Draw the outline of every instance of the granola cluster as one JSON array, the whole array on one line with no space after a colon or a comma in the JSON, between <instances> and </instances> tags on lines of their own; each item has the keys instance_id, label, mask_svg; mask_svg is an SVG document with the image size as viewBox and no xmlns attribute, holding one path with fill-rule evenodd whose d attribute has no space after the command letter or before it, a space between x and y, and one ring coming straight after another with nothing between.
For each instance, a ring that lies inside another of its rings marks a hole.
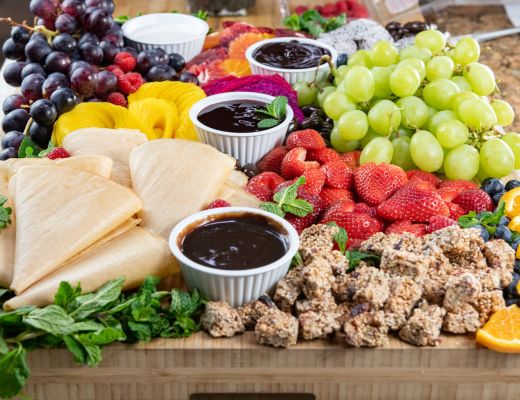
<instances>
[{"instance_id":1,"label":"granola cluster","mask_svg":"<svg viewBox=\"0 0 520 400\"><path fill-rule=\"evenodd\" d=\"M404 341L419 346L436 346L440 341L441 331L460 334L474 332L484 324L493 313L506 306L501 291L511 282L515 256L514 252L503 240L494 240L484 243L477 229L462 229L457 226L451 226L420 238L410 234L391 234L377 233L362 244L358 250L380 256L379 266L362 260L353 272L348 273L348 261L342 253L333 249L333 238L338 228L326 225L314 225L302 232L300 252L304 264L294 268L278 283L272 301L267 295L238 309L223 306L222 302L208 303L202 319L203 326L212 336L230 336L248 329L254 330L258 343L279 347L287 347L296 343L299 337L305 340L321 339L340 335L347 346L362 347L384 346L388 341L389 334L394 332Z\"/></svg>"}]
</instances>

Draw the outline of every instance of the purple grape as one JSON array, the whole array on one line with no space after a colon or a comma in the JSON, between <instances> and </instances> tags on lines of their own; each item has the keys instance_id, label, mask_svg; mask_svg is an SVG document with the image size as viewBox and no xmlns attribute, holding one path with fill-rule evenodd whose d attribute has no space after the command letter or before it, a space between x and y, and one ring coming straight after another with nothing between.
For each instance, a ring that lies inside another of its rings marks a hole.
<instances>
[{"instance_id":1,"label":"purple grape","mask_svg":"<svg viewBox=\"0 0 520 400\"><path fill-rule=\"evenodd\" d=\"M50 97L51 102L53 103L59 115L72 110L77 104L78 100L75 94L71 89L66 88L62 88L55 91Z\"/></svg>"},{"instance_id":2,"label":"purple grape","mask_svg":"<svg viewBox=\"0 0 520 400\"><path fill-rule=\"evenodd\" d=\"M48 72L62 72L66 73L71 62L70 58L67 54L58 51L54 51L47 56L45 60L45 67Z\"/></svg>"},{"instance_id":3,"label":"purple grape","mask_svg":"<svg viewBox=\"0 0 520 400\"><path fill-rule=\"evenodd\" d=\"M22 69L21 74L21 76L22 80L29 75L34 73L42 75L44 77L48 76L47 75L42 65L37 63L29 63Z\"/></svg>"},{"instance_id":4,"label":"purple grape","mask_svg":"<svg viewBox=\"0 0 520 400\"><path fill-rule=\"evenodd\" d=\"M29 6L31 12L36 16L45 19L50 18L51 16L56 14L58 5L58 0L31 0Z\"/></svg>"},{"instance_id":5,"label":"purple grape","mask_svg":"<svg viewBox=\"0 0 520 400\"><path fill-rule=\"evenodd\" d=\"M39 18L37 22L37 25L42 25L46 28L52 31L54 31L56 30L55 21L56 23L56 18L57 17L53 16L48 19L43 19Z\"/></svg>"},{"instance_id":6,"label":"purple grape","mask_svg":"<svg viewBox=\"0 0 520 400\"><path fill-rule=\"evenodd\" d=\"M29 42L40 40L47 42L47 38L42 33L36 32L31 35Z\"/></svg>"},{"instance_id":7,"label":"purple grape","mask_svg":"<svg viewBox=\"0 0 520 400\"><path fill-rule=\"evenodd\" d=\"M4 161L13 158L17 158L18 154L17 148L9 147L0 151L0 161Z\"/></svg>"},{"instance_id":8,"label":"purple grape","mask_svg":"<svg viewBox=\"0 0 520 400\"><path fill-rule=\"evenodd\" d=\"M43 64L47 56L52 52L52 48L50 46L47 41L36 40L32 40L25 46L25 54L28 61Z\"/></svg>"},{"instance_id":9,"label":"purple grape","mask_svg":"<svg viewBox=\"0 0 520 400\"><path fill-rule=\"evenodd\" d=\"M3 71L3 75L4 79L9 85L19 87L22 81L22 71L26 65L26 62L16 61L17 62L7 63Z\"/></svg>"},{"instance_id":10,"label":"purple grape","mask_svg":"<svg viewBox=\"0 0 520 400\"><path fill-rule=\"evenodd\" d=\"M193 83L197 85L199 85L199 80L197 76L192 73L188 72L184 72L179 75L179 80L182 82L189 83Z\"/></svg>"},{"instance_id":11,"label":"purple grape","mask_svg":"<svg viewBox=\"0 0 520 400\"><path fill-rule=\"evenodd\" d=\"M64 0L61 4L61 8L63 12L73 16L78 17L84 14L86 10L87 6L83 0Z\"/></svg>"},{"instance_id":12,"label":"purple grape","mask_svg":"<svg viewBox=\"0 0 520 400\"><path fill-rule=\"evenodd\" d=\"M99 80L97 89L95 93L98 97L104 98L109 94L117 90L118 80L115 74L108 70L103 70L98 73L98 80Z\"/></svg>"},{"instance_id":13,"label":"purple grape","mask_svg":"<svg viewBox=\"0 0 520 400\"><path fill-rule=\"evenodd\" d=\"M31 140L37 145L41 148L45 149L48 147L52 134L52 126L44 126L39 124L33 121L30 127L28 133Z\"/></svg>"},{"instance_id":14,"label":"purple grape","mask_svg":"<svg viewBox=\"0 0 520 400\"><path fill-rule=\"evenodd\" d=\"M153 82L157 82L164 81L173 80L177 75L175 71L171 66L167 65L159 65L157 66L153 66L148 72L146 76L147 80Z\"/></svg>"},{"instance_id":15,"label":"purple grape","mask_svg":"<svg viewBox=\"0 0 520 400\"><path fill-rule=\"evenodd\" d=\"M108 11L111 14L114 10L114 5L113 1L107 0L86 0L86 3L87 7L94 7L101 8Z\"/></svg>"},{"instance_id":16,"label":"purple grape","mask_svg":"<svg viewBox=\"0 0 520 400\"><path fill-rule=\"evenodd\" d=\"M9 37L3 44L2 48L2 52L7 59L16 60L23 59L25 54L24 50L24 46L23 44L15 43L13 39Z\"/></svg>"},{"instance_id":17,"label":"purple grape","mask_svg":"<svg viewBox=\"0 0 520 400\"><path fill-rule=\"evenodd\" d=\"M42 87L42 93L44 98L48 98L52 95L55 90L62 88L69 88L70 84L68 79L66 75L62 73L57 72L49 75L45 81Z\"/></svg>"},{"instance_id":18,"label":"purple grape","mask_svg":"<svg viewBox=\"0 0 520 400\"><path fill-rule=\"evenodd\" d=\"M85 97L89 97L93 95L97 89L98 83L98 77L96 72L91 68L79 67L72 73L71 77L71 81L72 89L81 96Z\"/></svg>"},{"instance_id":19,"label":"purple grape","mask_svg":"<svg viewBox=\"0 0 520 400\"><path fill-rule=\"evenodd\" d=\"M31 74L24 78L21 84L21 92L24 97L29 101L36 101L42 97L42 87L45 79L42 75L36 74Z\"/></svg>"},{"instance_id":20,"label":"purple grape","mask_svg":"<svg viewBox=\"0 0 520 400\"><path fill-rule=\"evenodd\" d=\"M15 43L23 45L27 44L30 39L30 35L28 31L24 28L19 26L13 26L11 30L10 35L12 39Z\"/></svg>"},{"instance_id":21,"label":"purple grape","mask_svg":"<svg viewBox=\"0 0 520 400\"><path fill-rule=\"evenodd\" d=\"M71 34L72 33L77 29L78 25L75 17L71 15L67 14L60 14L57 18L55 23L56 27L57 30L62 33L67 33Z\"/></svg>"},{"instance_id":22,"label":"purple grape","mask_svg":"<svg viewBox=\"0 0 520 400\"><path fill-rule=\"evenodd\" d=\"M33 103L30 108L30 115L35 122L41 125L48 126L52 125L56 119L58 115L57 111L53 103L49 100L44 99L40 99Z\"/></svg>"},{"instance_id":23,"label":"purple grape","mask_svg":"<svg viewBox=\"0 0 520 400\"><path fill-rule=\"evenodd\" d=\"M119 47L120 47L124 46L124 42L123 38L124 36L122 30L120 26L116 24L113 24L109 31L102 37L102 41L109 41L114 43Z\"/></svg>"},{"instance_id":24,"label":"purple grape","mask_svg":"<svg viewBox=\"0 0 520 400\"><path fill-rule=\"evenodd\" d=\"M107 10L103 9L97 9L91 13L88 20L88 24L91 32L95 33L99 36L101 36L108 32L112 26L113 22L112 16Z\"/></svg>"},{"instance_id":25,"label":"purple grape","mask_svg":"<svg viewBox=\"0 0 520 400\"><path fill-rule=\"evenodd\" d=\"M159 56L155 51L151 50L145 50L140 52L137 58L137 68L141 73L146 74L151 67L158 65L160 65L160 60Z\"/></svg>"},{"instance_id":26,"label":"purple grape","mask_svg":"<svg viewBox=\"0 0 520 400\"><path fill-rule=\"evenodd\" d=\"M169 64L177 73L181 71L185 66L185 61L181 54L173 53L169 55Z\"/></svg>"},{"instance_id":27,"label":"purple grape","mask_svg":"<svg viewBox=\"0 0 520 400\"><path fill-rule=\"evenodd\" d=\"M12 147L18 150L19 147L24 138L25 137L23 133L19 131L11 131L6 133L3 137L1 141L1 147L4 149L11 147Z\"/></svg>"},{"instance_id":28,"label":"purple grape","mask_svg":"<svg viewBox=\"0 0 520 400\"><path fill-rule=\"evenodd\" d=\"M68 71L68 75L71 76L74 71L80 67L89 68L95 72L99 71L98 70L96 67L87 62L83 60L77 60L79 61L75 61L69 66Z\"/></svg>"},{"instance_id":29,"label":"purple grape","mask_svg":"<svg viewBox=\"0 0 520 400\"><path fill-rule=\"evenodd\" d=\"M86 32L81 37L78 43L79 47L80 46L86 43L90 43L99 44L99 38L94 33Z\"/></svg>"},{"instance_id":30,"label":"purple grape","mask_svg":"<svg viewBox=\"0 0 520 400\"><path fill-rule=\"evenodd\" d=\"M28 121L30 117L28 112L23 109L16 109L5 115L2 121L2 129L4 132L15 131L19 131L23 132Z\"/></svg>"},{"instance_id":31,"label":"purple grape","mask_svg":"<svg viewBox=\"0 0 520 400\"><path fill-rule=\"evenodd\" d=\"M112 64L116 55L120 52L120 48L114 43L110 41L101 41L100 46L103 51L103 64L107 65Z\"/></svg>"},{"instance_id":32,"label":"purple grape","mask_svg":"<svg viewBox=\"0 0 520 400\"><path fill-rule=\"evenodd\" d=\"M88 62L95 65L100 65L103 59L103 52L102 48L98 45L93 43L85 43L80 46L80 53L83 59Z\"/></svg>"},{"instance_id":33,"label":"purple grape","mask_svg":"<svg viewBox=\"0 0 520 400\"><path fill-rule=\"evenodd\" d=\"M160 48L155 48L151 50L156 53L159 58L159 64L162 65L167 65L169 61L169 58L167 53L164 49Z\"/></svg>"},{"instance_id":34,"label":"purple grape","mask_svg":"<svg viewBox=\"0 0 520 400\"><path fill-rule=\"evenodd\" d=\"M71 35L67 33L63 33L56 36L53 41L52 44L53 49L68 54L70 54L76 49L77 43L76 39Z\"/></svg>"},{"instance_id":35,"label":"purple grape","mask_svg":"<svg viewBox=\"0 0 520 400\"><path fill-rule=\"evenodd\" d=\"M20 108L28 103L26 99L20 94L13 94L6 97L3 103L2 109L4 114L7 114L12 111Z\"/></svg>"}]
</instances>

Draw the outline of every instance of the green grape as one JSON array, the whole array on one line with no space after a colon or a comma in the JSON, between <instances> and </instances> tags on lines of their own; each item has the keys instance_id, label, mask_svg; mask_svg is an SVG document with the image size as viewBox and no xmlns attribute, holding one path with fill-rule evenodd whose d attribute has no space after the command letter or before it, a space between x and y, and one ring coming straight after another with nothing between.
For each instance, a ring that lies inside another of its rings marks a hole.
<instances>
[{"instance_id":1,"label":"green grape","mask_svg":"<svg viewBox=\"0 0 520 400\"><path fill-rule=\"evenodd\" d=\"M432 52L428 49L415 46L410 46L403 49L400 53L400 60L411 59L409 58L414 58L418 59L422 61L426 64L431 60L432 56Z\"/></svg>"},{"instance_id":2,"label":"green grape","mask_svg":"<svg viewBox=\"0 0 520 400\"><path fill-rule=\"evenodd\" d=\"M370 141L363 149L360 156L360 164L362 165L369 162L378 163L390 163L392 159L393 155L393 147L391 142L387 138L381 137L377 137Z\"/></svg>"},{"instance_id":3,"label":"green grape","mask_svg":"<svg viewBox=\"0 0 520 400\"><path fill-rule=\"evenodd\" d=\"M490 104L494 111L497 117L498 124L502 126L510 126L513 122L515 117L515 113L513 109L510 104L502 100L494 99Z\"/></svg>"},{"instance_id":4,"label":"green grape","mask_svg":"<svg viewBox=\"0 0 520 400\"><path fill-rule=\"evenodd\" d=\"M465 100L460 103L457 112L464 124L469 128L473 130L480 131L492 129L498 122L497 117L492 107L487 103L479 99L470 98Z\"/></svg>"},{"instance_id":5,"label":"green grape","mask_svg":"<svg viewBox=\"0 0 520 400\"><path fill-rule=\"evenodd\" d=\"M446 155L443 166L444 172L448 179L457 180L457 179L464 180L472 180L478 172L480 162L478 150L471 146L466 144L461 144L453 149Z\"/></svg>"},{"instance_id":6,"label":"green grape","mask_svg":"<svg viewBox=\"0 0 520 400\"><path fill-rule=\"evenodd\" d=\"M454 98L452 106L452 110L456 112L457 112L459 105L464 101L471 98L473 99L482 100L479 96L474 93L470 91L466 92L465 92L457 94Z\"/></svg>"},{"instance_id":7,"label":"green grape","mask_svg":"<svg viewBox=\"0 0 520 400\"><path fill-rule=\"evenodd\" d=\"M409 97L404 97L397 101L397 105L401 110L402 121L401 122L404 127L411 128L420 128L428 122L429 116L428 108L424 101L417 97L413 96L407 96Z\"/></svg>"},{"instance_id":8,"label":"green grape","mask_svg":"<svg viewBox=\"0 0 520 400\"><path fill-rule=\"evenodd\" d=\"M351 66L349 65L342 65L336 69L336 78L340 80L341 81L346 75Z\"/></svg>"},{"instance_id":9,"label":"green grape","mask_svg":"<svg viewBox=\"0 0 520 400\"><path fill-rule=\"evenodd\" d=\"M374 139L382 136L378 135L375 131L373 131L370 127L366 135L359 141L361 145L362 148L366 147L367 144Z\"/></svg>"},{"instance_id":10,"label":"green grape","mask_svg":"<svg viewBox=\"0 0 520 400\"><path fill-rule=\"evenodd\" d=\"M359 141L348 141L344 139L339 131L339 127L334 127L331 132L330 139L332 146L336 151L341 152L346 152L356 150L359 146Z\"/></svg>"},{"instance_id":11,"label":"green grape","mask_svg":"<svg viewBox=\"0 0 520 400\"><path fill-rule=\"evenodd\" d=\"M417 129L412 129L404 127L405 126L400 126L399 130L397 131L392 132L390 136L389 135L390 140L392 140L399 137L406 137L411 138L415 132L416 130Z\"/></svg>"},{"instance_id":12,"label":"green grape","mask_svg":"<svg viewBox=\"0 0 520 400\"><path fill-rule=\"evenodd\" d=\"M490 175L486 172L485 171L481 164L479 170L476 176L479 182L481 182L485 179L490 177Z\"/></svg>"},{"instance_id":13,"label":"green grape","mask_svg":"<svg viewBox=\"0 0 520 400\"><path fill-rule=\"evenodd\" d=\"M348 58L348 62L347 65L350 66L359 65L363 66L367 68L371 68L373 66L371 62L370 52L367 50L359 50L353 54Z\"/></svg>"},{"instance_id":14,"label":"green grape","mask_svg":"<svg viewBox=\"0 0 520 400\"><path fill-rule=\"evenodd\" d=\"M305 82L297 82L293 85L293 89L297 92L297 96L298 106L302 107L302 106L314 104L316 102L316 98L318 93L318 89L315 85L309 84Z\"/></svg>"},{"instance_id":15,"label":"green grape","mask_svg":"<svg viewBox=\"0 0 520 400\"><path fill-rule=\"evenodd\" d=\"M392 44L385 40L381 40L375 44L372 48L370 52L370 59L373 66L388 66L397 62L399 57L399 54L397 50Z\"/></svg>"},{"instance_id":16,"label":"green grape","mask_svg":"<svg viewBox=\"0 0 520 400\"><path fill-rule=\"evenodd\" d=\"M460 93L458 86L453 82L447 79L439 79L429 83L424 89L423 94L423 98L427 105L439 110L443 110L450 109L452 105L454 97L456 94Z\"/></svg>"},{"instance_id":17,"label":"green grape","mask_svg":"<svg viewBox=\"0 0 520 400\"><path fill-rule=\"evenodd\" d=\"M513 132L507 132L501 139L510 147L513 152L515 158L515 162L514 169L520 169L520 134Z\"/></svg>"},{"instance_id":18,"label":"green grape","mask_svg":"<svg viewBox=\"0 0 520 400\"><path fill-rule=\"evenodd\" d=\"M442 165L444 157L443 149L442 148L434 136L429 131L421 130L415 133L411 139L410 146L410 151L413 162L422 170L428 172L433 172L439 169Z\"/></svg>"},{"instance_id":19,"label":"green grape","mask_svg":"<svg viewBox=\"0 0 520 400\"><path fill-rule=\"evenodd\" d=\"M472 90L471 86L467 80L462 76L453 76L450 81L454 82L458 86L461 93L470 92Z\"/></svg>"},{"instance_id":20,"label":"green grape","mask_svg":"<svg viewBox=\"0 0 520 400\"><path fill-rule=\"evenodd\" d=\"M421 81L425 79L426 73L426 68L425 64L421 59L415 58L408 58L401 61L397 64L397 67L406 66L408 66L414 68L419 74Z\"/></svg>"},{"instance_id":21,"label":"green grape","mask_svg":"<svg viewBox=\"0 0 520 400\"><path fill-rule=\"evenodd\" d=\"M409 66L402 66L396 68L390 75L389 81L390 87L392 91L396 96L401 97L411 96L415 94L421 83L421 79L419 74L416 69Z\"/></svg>"},{"instance_id":22,"label":"green grape","mask_svg":"<svg viewBox=\"0 0 520 400\"><path fill-rule=\"evenodd\" d=\"M367 102L374 96L375 88L374 80L368 68L356 64L355 66L351 67L343 81L345 89L345 93L355 102Z\"/></svg>"},{"instance_id":23,"label":"green grape","mask_svg":"<svg viewBox=\"0 0 520 400\"><path fill-rule=\"evenodd\" d=\"M390 98L392 94L389 84L389 79L391 71L388 67L374 67L371 69L371 73L374 79L375 88L374 97L381 99Z\"/></svg>"},{"instance_id":24,"label":"green grape","mask_svg":"<svg viewBox=\"0 0 520 400\"><path fill-rule=\"evenodd\" d=\"M461 122L457 120L448 120L444 121L438 125L436 133L436 137L440 145L447 149L452 149L463 144L468 140L469 134L468 128Z\"/></svg>"},{"instance_id":25,"label":"green grape","mask_svg":"<svg viewBox=\"0 0 520 400\"><path fill-rule=\"evenodd\" d=\"M386 136L398 128L401 122L401 112L396 104L389 100L380 100L372 106L368 114L368 119L370 126L377 134Z\"/></svg>"},{"instance_id":26,"label":"green grape","mask_svg":"<svg viewBox=\"0 0 520 400\"><path fill-rule=\"evenodd\" d=\"M319 107L323 109L323 104L325 100L326 97L330 94L336 91L336 88L332 86L328 86L320 90L317 96L317 103Z\"/></svg>"},{"instance_id":27,"label":"green grape","mask_svg":"<svg viewBox=\"0 0 520 400\"><path fill-rule=\"evenodd\" d=\"M426 66L426 76L428 80L433 81L437 79L450 79L452 76L454 71L455 65L451 58L447 56L438 56L433 58Z\"/></svg>"},{"instance_id":28,"label":"green grape","mask_svg":"<svg viewBox=\"0 0 520 400\"><path fill-rule=\"evenodd\" d=\"M489 174L489 176L496 178L500 178L509 174L513 170L515 163L515 158L512 149L502 139L492 138L483 143L480 150L480 162L485 172Z\"/></svg>"},{"instance_id":29,"label":"green grape","mask_svg":"<svg viewBox=\"0 0 520 400\"><path fill-rule=\"evenodd\" d=\"M487 66L478 62L474 62L468 65L469 71L464 71L464 76L472 87L473 92L480 96L487 96L494 92L496 86L495 77L493 71Z\"/></svg>"},{"instance_id":30,"label":"green grape","mask_svg":"<svg viewBox=\"0 0 520 400\"><path fill-rule=\"evenodd\" d=\"M436 136L438 127L442 122L450 120L458 120L459 118L457 114L454 111L450 110L443 110L438 112L432 117L430 119L428 127L429 131Z\"/></svg>"},{"instance_id":31,"label":"green grape","mask_svg":"<svg viewBox=\"0 0 520 400\"><path fill-rule=\"evenodd\" d=\"M417 168L416 167L411 157L410 150L410 145L411 139L405 136L401 136L392 140L393 150L393 155L391 163L400 167L406 171Z\"/></svg>"},{"instance_id":32,"label":"green grape","mask_svg":"<svg viewBox=\"0 0 520 400\"><path fill-rule=\"evenodd\" d=\"M441 52L446 46L446 39L444 35L440 31L434 30L426 30L416 35L415 40L415 46L422 48L427 48L433 52Z\"/></svg>"},{"instance_id":33,"label":"green grape","mask_svg":"<svg viewBox=\"0 0 520 400\"><path fill-rule=\"evenodd\" d=\"M353 110L347 112L341 116L338 122L338 126L341 136L346 140L358 140L362 138L367 134L369 126L368 121L367 115L363 111L359 110Z\"/></svg>"},{"instance_id":34,"label":"green grape","mask_svg":"<svg viewBox=\"0 0 520 400\"><path fill-rule=\"evenodd\" d=\"M328 94L323 102L323 108L328 117L334 120L338 120L341 116L343 114L348 111L355 110L357 106L343 93L336 91Z\"/></svg>"},{"instance_id":35,"label":"green grape","mask_svg":"<svg viewBox=\"0 0 520 400\"><path fill-rule=\"evenodd\" d=\"M480 56L480 47L477 41L470 37L464 37L458 41L453 51L453 60L457 63L463 65L467 65L478 60Z\"/></svg>"}]
</instances>

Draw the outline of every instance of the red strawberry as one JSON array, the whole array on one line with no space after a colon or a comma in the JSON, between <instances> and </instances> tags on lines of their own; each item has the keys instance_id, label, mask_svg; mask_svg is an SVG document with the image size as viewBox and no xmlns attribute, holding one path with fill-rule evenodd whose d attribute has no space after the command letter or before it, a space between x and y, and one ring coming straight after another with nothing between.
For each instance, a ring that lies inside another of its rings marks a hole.
<instances>
[{"instance_id":1,"label":"red strawberry","mask_svg":"<svg viewBox=\"0 0 520 400\"><path fill-rule=\"evenodd\" d=\"M433 174L420 170L410 170L406 172L406 173L408 180L419 179L431 183L433 186L438 187L442 180Z\"/></svg>"},{"instance_id":2,"label":"red strawberry","mask_svg":"<svg viewBox=\"0 0 520 400\"><path fill-rule=\"evenodd\" d=\"M221 208L226 207L231 207L231 204L225 200L219 199L217 199L213 201L207 206L207 209Z\"/></svg>"},{"instance_id":3,"label":"red strawberry","mask_svg":"<svg viewBox=\"0 0 520 400\"><path fill-rule=\"evenodd\" d=\"M456 191L449 187L444 187L446 188L441 188L436 191L445 202L452 202L455 197L460 193Z\"/></svg>"},{"instance_id":4,"label":"red strawberry","mask_svg":"<svg viewBox=\"0 0 520 400\"><path fill-rule=\"evenodd\" d=\"M336 206L334 206L327 210L319 223L336 222L341 227L342 227L347 231L349 238L356 239L367 239L374 234L382 230L382 227L380 222L366 214L351 212L345 212L341 210L334 212L331 210Z\"/></svg>"},{"instance_id":5,"label":"red strawberry","mask_svg":"<svg viewBox=\"0 0 520 400\"><path fill-rule=\"evenodd\" d=\"M52 160L67 158L71 157L70 156L70 155L65 149L61 147L56 147L58 148L55 148L46 155L45 157Z\"/></svg>"},{"instance_id":6,"label":"red strawberry","mask_svg":"<svg viewBox=\"0 0 520 400\"><path fill-rule=\"evenodd\" d=\"M389 234L394 233L401 234L407 232L414 234L416 236L420 237L425 235L427 228L425 224L416 223L412 223L412 221L408 220L404 220L402 221L398 221L393 223L386 228L385 233Z\"/></svg>"},{"instance_id":7,"label":"red strawberry","mask_svg":"<svg viewBox=\"0 0 520 400\"><path fill-rule=\"evenodd\" d=\"M281 172L281 165L284 157L288 151L285 146L278 146L272 150L263 157L261 161L259 161L257 165L258 169L262 172L269 171L274 172L280 174Z\"/></svg>"},{"instance_id":8,"label":"red strawberry","mask_svg":"<svg viewBox=\"0 0 520 400\"><path fill-rule=\"evenodd\" d=\"M349 213L354 211L355 203L353 200L349 199L345 199L338 201L333 204L327 208L325 208L325 210L322 216L322 220L324 219L328 219L331 215L335 215L338 213Z\"/></svg>"},{"instance_id":9,"label":"red strawberry","mask_svg":"<svg viewBox=\"0 0 520 400\"><path fill-rule=\"evenodd\" d=\"M353 211L359 213L363 213L367 214L372 217L375 218L377 217L377 212L375 207L368 206L366 203L357 203L355 206Z\"/></svg>"},{"instance_id":10,"label":"red strawberry","mask_svg":"<svg viewBox=\"0 0 520 400\"><path fill-rule=\"evenodd\" d=\"M255 196L259 199L263 201L269 201L271 200L275 190L280 184L284 182L283 178L277 174L273 172L264 172L252 178L251 178L246 186L246 190L250 193Z\"/></svg>"},{"instance_id":11,"label":"red strawberry","mask_svg":"<svg viewBox=\"0 0 520 400\"><path fill-rule=\"evenodd\" d=\"M468 190L461 193L453 200L453 203L458 205L462 207L466 213L473 211L481 212L482 211L494 211L494 204L490 196L484 191L479 189L474 190Z\"/></svg>"},{"instance_id":12,"label":"red strawberry","mask_svg":"<svg viewBox=\"0 0 520 400\"><path fill-rule=\"evenodd\" d=\"M286 145L288 149L293 149L299 147L303 148L307 150L313 150L326 147L325 141L324 140L318 131L311 129L304 130L296 131L289 135L286 141Z\"/></svg>"},{"instance_id":13,"label":"red strawberry","mask_svg":"<svg viewBox=\"0 0 520 400\"><path fill-rule=\"evenodd\" d=\"M308 150L307 155L307 161L317 161L321 164L323 164L334 161L342 161L341 156L334 149L323 147L323 148L312 150Z\"/></svg>"},{"instance_id":14,"label":"red strawberry","mask_svg":"<svg viewBox=\"0 0 520 400\"><path fill-rule=\"evenodd\" d=\"M426 232L429 233L439 230L452 225L456 225L457 223L456 221L448 217L436 215L430 218L428 227L426 228Z\"/></svg>"},{"instance_id":15,"label":"red strawberry","mask_svg":"<svg viewBox=\"0 0 520 400\"><path fill-rule=\"evenodd\" d=\"M382 164L368 163L359 167L354 173L354 182L357 193L368 205L378 205L387 199L407 182L407 177L405 171L399 167L390 164L380 163Z\"/></svg>"},{"instance_id":16,"label":"red strawberry","mask_svg":"<svg viewBox=\"0 0 520 400\"><path fill-rule=\"evenodd\" d=\"M478 185L473 182L464 180L445 180L447 181L442 181L439 186L440 189L444 189L448 188L450 190L455 191L458 193L460 193L467 190L478 189Z\"/></svg>"},{"instance_id":17,"label":"red strawberry","mask_svg":"<svg viewBox=\"0 0 520 400\"><path fill-rule=\"evenodd\" d=\"M325 174L326 178L326 185L337 188L350 188L352 182L353 176L351 169L347 165L341 161L335 161L324 164L320 169Z\"/></svg>"},{"instance_id":18,"label":"red strawberry","mask_svg":"<svg viewBox=\"0 0 520 400\"><path fill-rule=\"evenodd\" d=\"M306 6L300 5L295 8L295 13L299 15L303 14L304 12L308 10L308 7Z\"/></svg>"},{"instance_id":19,"label":"red strawberry","mask_svg":"<svg viewBox=\"0 0 520 400\"><path fill-rule=\"evenodd\" d=\"M340 155L341 158L345 164L351 168L351 170L355 170L359 165L360 151L353 151L345 153L344 153Z\"/></svg>"},{"instance_id":20,"label":"red strawberry","mask_svg":"<svg viewBox=\"0 0 520 400\"><path fill-rule=\"evenodd\" d=\"M337 14L338 10L337 5L333 3L328 3L323 6L323 12L326 14L332 15L333 16Z\"/></svg>"},{"instance_id":21,"label":"red strawberry","mask_svg":"<svg viewBox=\"0 0 520 400\"><path fill-rule=\"evenodd\" d=\"M118 92L113 92L108 95L106 101L119 106L125 107L128 105L127 101L125 97L122 93Z\"/></svg>"},{"instance_id":22,"label":"red strawberry","mask_svg":"<svg viewBox=\"0 0 520 400\"><path fill-rule=\"evenodd\" d=\"M285 219L296 229L299 234L306 228L317 222L318 218L321 213L323 209L322 202L319 196L307 194L303 194L299 196L299 197L310 202L313 206L313 212L304 217L298 217L292 214L286 213Z\"/></svg>"},{"instance_id":23,"label":"red strawberry","mask_svg":"<svg viewBox=\"0 0 520 400\"><path fill-rule=\"evenodd\" d=\"M445 203L448 208L450 213L449 217L454 220L457 221L462 216L466 214L466 213L462 207L457 204L456 204L449 202L445 202Z\"/></svg>"},{"instance_id":24,"label":"red strawberry","mask_svg":"<svg viewBox=\"0 0 520 400\"><path fill-rule=\"evenodd\" d=\"M353 197L352 193L348 189L331 188L333 187L324 186L320 194L320 198L322 199L325 208L327 208L333 204L341 200L348 199L352 199Z\"/></svg>"},{"instance_id":25,"label":"red strawberry","mask_svg":"<svg viewBox=\"0 0 520 400\"><path fill-rule=\"evenodd\" d=\"M136 61L135 57L131 54L127 52L120 52L115 56L114 60L114 64L120 67L124 72L128 72L133 71L136 65Z\"/></svg>"},{"instance_id":26,"label":"red strawberry","mask_svg":"<svg viewBox=\"0 0 520 400\"><path fill-rule=\"evenodd\" d=\"M347 249L351 250L352 249L358 249L365 240L366 239L360 239L350 238L349 236L347 243Z\"/></svg>"},{"instance_id":27,"label":"red strawberry","mask_svg":"<svg viewBox=\"0 0 520 400\"><path fill-rule=\"evenodd\" d=\"M319 195L325 183L326 177L325 173L320 169L311 169L304 171L303 175L306 179L306 183L298 188L298 193L307 193L315 195Z\"/></svg>"},{"instance_id":28,"label":"red strawberry","mask_svg":"<svg viewBox=\"0 0 520 400\"><path fill-rule=\"evenodd\" d=\"M383 218L390 221L409 220L417 222L428 222L430 217L434 215L442 215L449 216L449 209L436 192L432 192L429 184L425 182L420 182L424 184L424 188L421 184L415 183L412 185L408 185L398 190L392 197L380 204L377 208L378 215Z\"/></svg>"},{"instance_id":29,"label":"red strawberry","mask_svg":"<svg viewBox=\"0 0 520 400\"><path fill-rule=\"evenodd\" d=\"M305 170L314 168L317 169L321 166L317 161L305 161L307 151L303 148L297 147L290 150L284 157L281 164L281 175L286 179L290 179L298 177L302 175Z\"/></svg>"}]
</instances>

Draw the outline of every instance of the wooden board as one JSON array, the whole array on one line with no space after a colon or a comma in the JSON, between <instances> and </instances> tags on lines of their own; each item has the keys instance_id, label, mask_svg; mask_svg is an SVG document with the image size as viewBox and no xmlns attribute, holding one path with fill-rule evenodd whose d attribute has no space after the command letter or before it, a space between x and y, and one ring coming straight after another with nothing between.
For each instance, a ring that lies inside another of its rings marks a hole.
<instances>
[{"instance_id":1,"label":"wooden board","mask_svg":"<svg viewBox=\"0 0 520 400\"><path fill-rule=\"evenodd\" d=\"M253 332L229 339L213 339L203 332L182 340L160 340L134 346L118 345L105 348L102 365L96 368L76 367L67 350L39 350L31 354L29 358L32 374L26 393L38 400L81 400L100 399L123 400L188 400L193 394L226 393L222 398L230 400L229 393L283 394L274 398L259 395L250 399L286 399L284 393L312 394L316 400L397 399L401 400L442 399L470 400L510 399L517 400L520 393L520 357L513 354L500 354L476 346L473 338L466 336L446 336L438 348L416 348L393 338L388 347L376 349L360 349L344 348L341 344L322 341L305 342L287 350L266 347L255 344ZM191 400L212 400L212 397L195 397ZM245 395L239 395L240 400L249 400Z\"/></svg>"}]
</instances>

